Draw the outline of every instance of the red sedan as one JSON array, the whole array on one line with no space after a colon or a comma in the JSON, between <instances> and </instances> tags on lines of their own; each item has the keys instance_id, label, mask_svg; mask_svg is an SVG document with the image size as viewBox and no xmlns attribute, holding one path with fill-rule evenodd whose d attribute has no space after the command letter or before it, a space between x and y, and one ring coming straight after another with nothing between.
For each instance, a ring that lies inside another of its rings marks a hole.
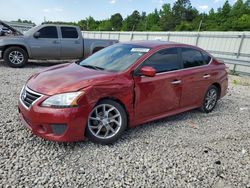
<instances>
[{"instance_id":1,"label":"red sedan","mask_svg":"<svg viewBox=\"0 0 250 188\"><path fill-rule=\"evenodd\" d=\"M213 56L201 49L193 46L181 44L156 41L143 41L139 42L120 43L104 49L84 60L77 63L57 65L42 71L30 77L26 84L21 91L18 108L23 123L36 135L49 140L64 142L77 141L83 140L85 136L95 142L106 144L111 143L118 139L127 127L132 127L147 122L193 109L199 108L203 111L207 113L212 111L216 105L217 101L226 94L228 83L227 73L225 64L215 59Z\"/></svg>"}]
</instances>

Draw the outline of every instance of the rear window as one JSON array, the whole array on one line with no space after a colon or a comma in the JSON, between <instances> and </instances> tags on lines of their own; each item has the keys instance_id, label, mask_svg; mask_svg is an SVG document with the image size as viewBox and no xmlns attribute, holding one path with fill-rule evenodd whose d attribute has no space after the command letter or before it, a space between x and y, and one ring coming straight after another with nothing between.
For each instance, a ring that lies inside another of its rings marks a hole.
<instances>
[{"instance_id":1,"label":"rear window","mask_svg":"<svg viewBox=\"0 0 250 188\"><path fill-rule=\"evenodd\" d=\"M210 58L212 57L207 54L208 53L202 52L204 60L206 64L209 64L212 58Z\"/></svg>"},{"instance_id":2,"label":"rear window","mask_svg":"<svg viewBox=\"0 0 250 188\"><path fill-rule=\"evenodd\" d=\"M182 48L182 52L183 64L184 68L189 68L194 67L201 66L205 64L203 57L203 56L200 51L194 49L188 48Z\"/></svg>"},{"instance_id":3,"label":"rear window","mask_svg":"<svg viewBox=\"0 0 250 188\"><path fill-rule=\"evenodd\" d=\"M72 27L61 27L62 37L63 38L78 38L78 32L77 32L76 28Z\"/></svg>"}]
</instances>

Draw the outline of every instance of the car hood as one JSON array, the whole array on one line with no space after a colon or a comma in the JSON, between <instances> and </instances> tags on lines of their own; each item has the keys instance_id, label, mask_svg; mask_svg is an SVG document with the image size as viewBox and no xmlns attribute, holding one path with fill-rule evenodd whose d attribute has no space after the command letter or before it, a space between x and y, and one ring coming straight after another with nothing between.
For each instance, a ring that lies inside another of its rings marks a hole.
<instances>
[{"instance_id":1,"label":"car hood","mask_svg":"<svg viewBox=\"0 0 250 188\"><path fill-rule=\"evenodd\" d=\"M12 27L6 23L0 20L0 24L7 28L16 34L16 35L23 36L23 34L18 30Z\"/></svg>"},{"instance_id":2,"label":"car hood","mask_svg":"<svg viewBox=\"0 0 250 188\"><path fill-rule=\"evenodd\" d=\"M78 65L75 63L70 64L64 64L53 66L38 73L31 76L27 83L28 88L36 92L47 95L54 95L60 93L70 92L77 91L84 88L91 86L100 84L106 82L112 81L114 73L89 69Z\"/></svg>"},{"instance_id":3,"label":"car hood","mask_svg":"<svg viewBox=\"0 0 250 188\"><path fill-rule=\"evenodd\" d=\"M13 39L15 40L18 39L24 39L24 36L18 35L7 35L5 36L0 36L0 39L9 39L7 40L11 39L9 40Z\"/></svg>"}]
</instances>

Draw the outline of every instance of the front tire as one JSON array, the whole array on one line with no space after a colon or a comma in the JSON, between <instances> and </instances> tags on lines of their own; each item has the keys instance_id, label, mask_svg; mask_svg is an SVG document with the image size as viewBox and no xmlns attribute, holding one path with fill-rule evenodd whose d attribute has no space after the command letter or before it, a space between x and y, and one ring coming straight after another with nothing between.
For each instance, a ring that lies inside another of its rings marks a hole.
<instances>
[{"instance_id":1,"label":"front tire","mask_svg":"<svg viewBox=\"0 0 250 188\"><path fill-rule=\"evenodd\" d=\"M24 66L25 66L25 65L28 61L28 56L27 52L23 49L19 47L10 47L6 49L3 56L5 62L11 67L16 68L20 68Z\"/></svg>"},{"instance_id":2,"label":"front tire","mask_svg":"<svg viewBox=\"0 0 250 188\"><path fill-rule=\"evenodd\" d=\"M206 113L210 113L215 107L217 103L219 96L219 91L217 87L213 85L211 85L208 89L205 95L201 109L202 111Z\"/></svg>"},{"instance_id":3,"label":"front tire","mask_svg":"<svg viewBox=\"0 0 250 188\"><path fill-rule=\"evenodd\" d=\"M87 137L92 141L96 143L105 144L109 144L113 143L118 139L119 139L122 134L126 128L127 126L127 115L124 108L118 103L114 101L110 100L103 100L96 105L91 112L88 118L88 120L86 130Z\"/></svg>"}]
</instances>

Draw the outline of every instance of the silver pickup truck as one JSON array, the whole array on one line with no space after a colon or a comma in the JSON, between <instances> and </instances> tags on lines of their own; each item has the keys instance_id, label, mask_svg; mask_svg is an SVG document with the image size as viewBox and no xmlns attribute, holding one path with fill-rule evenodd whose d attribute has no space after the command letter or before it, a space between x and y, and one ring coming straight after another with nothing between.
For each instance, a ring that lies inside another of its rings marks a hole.
<instances>
[{"instance_id":1,"label":"silver pickup truck","mask_svg":"<svg viewBox=\"0 0 250 188\"><path fill-rule=\"evenodd\" d=\"M0 31L0 60L2 57L9 66L17 68L23 67L28 61L28 59L39 59L54 60L77 59L82 59L89 56L94 53L106 47L118 42L117 40L88 39L83 39L82 34L79 27L68 25L58 25L46 24L42 25L32 28L23 34L0 20L2 27Z\"/></svg>"}]
</instances>

